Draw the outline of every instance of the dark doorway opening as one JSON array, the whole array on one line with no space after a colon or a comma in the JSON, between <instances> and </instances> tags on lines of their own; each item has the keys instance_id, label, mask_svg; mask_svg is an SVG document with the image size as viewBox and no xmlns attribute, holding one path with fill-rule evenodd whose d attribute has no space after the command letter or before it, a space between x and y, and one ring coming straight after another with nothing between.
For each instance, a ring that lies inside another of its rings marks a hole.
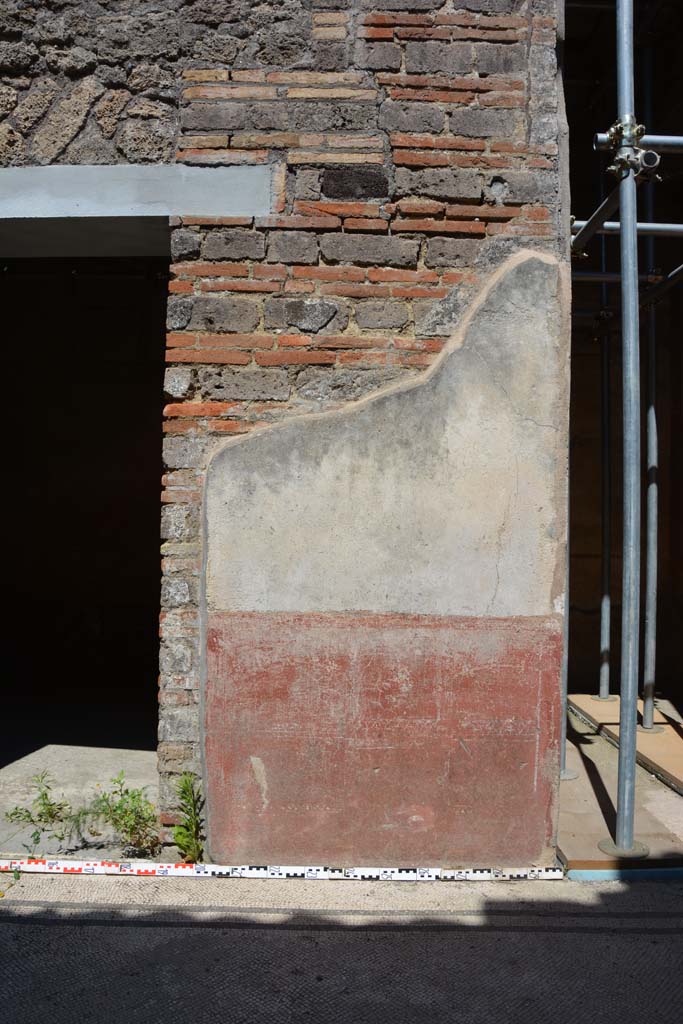
<instances>
[{"instance_id":1,"label":"dark doorway opening","mask_svg":"<svg viewBox=\"0 0 683 1024\"><path fill-rule=\"evenodd\" d=\"M610 478L612 488L610 581L611 607L611 693L619 693L622 556L622 473L620 283L599 284L587 278L586 273L619 271L619 236L597 236L588 244L586 258L573 260L572 389L570 435L570 545L569 692L597 694L601 659L600 622L602 574L601 343L596 321L610 326ZM680 638L683 618L683 452L680 442L683 419L683 287L677 285L656 308L657 376L656 408L659 439L659 534L656 695L668 699L683 712L683 675L681 671ZM593 133L607 131L616 118L615 2L568 0L566 7L566 41L563 58L565 94L570 135L571 212L581 221L588 218L617 180L606 172L611 154L592 151ZM680 117L676 99L683 85L680 55L680 8L671 0L637 4L635 30L636 116L652 134L680 133ZM683 156L663 154L659 170L661 179L652 190L653 208L648 207L647 185L638 189L638 220L680 224ZM648 314L641 310L640 328L641 356L642 487L641 588L641 682L645 591L646 453ZM682 262L681 238L657 237L652 249L643 235L639 240L640 274L667 274ZM641 291L654 282L641 280Z\"/></svg>"},{"instance_id":2,"label":"dark doorway opening","mask_svg":"<svg viewBox=\"0 0 683 1024\"><path fill-rule=\"evenodd\" d=\"M3 702L3 764L49 743L144 749L156 748L159 590L160 586L159 528L165 315L169 259L167 221L130 221L126 231L106 234L106 223L87 221L52 222L41 236L41 221L4 223L0 267L5 342L10 374L8 431L13 469L6 504L12 522L7 556L9 563L8 679Z\"/></svg>"}]
</instances>

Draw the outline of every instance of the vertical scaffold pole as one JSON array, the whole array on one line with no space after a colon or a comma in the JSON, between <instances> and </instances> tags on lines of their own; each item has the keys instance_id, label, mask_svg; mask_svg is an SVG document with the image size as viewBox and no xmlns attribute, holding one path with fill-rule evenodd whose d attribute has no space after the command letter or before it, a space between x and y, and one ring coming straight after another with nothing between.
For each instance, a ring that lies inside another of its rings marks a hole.
<instances>
[{"instance_id":1,"label":"vertical scaffold pole","mask_svg":"<svg viewBox=\"0 0 683 1024\"><path fill-rule=\"evenodd\" d=\"M645 615L643 680L643 708L642 727L651 731L654 727L654 708L656 665L658 547L658 443L656 401L656 368L657 360L656 337L656 304L648 307L647 318L648 358L646 427L647 449ZM652 120L652 96L653 54L652 47L648 47L645 53L645 114L648 121ZM646 269L649 274L654 271L655 253L655 239L648 235L645 244L647 265ZM645 190L646 215L648 220L654 220L654 183L648 183Z\"/></svg>"},{"instance_id":2,"label":"vertical scaffold pole","mask_svg":"<svg viewBox=\"0 0 683 1024\"><path fill-rule=\"evenodd\" d=\"M609 330L605 330L600 337L601 355L601 524L602 542L601 565L600 650L599 685L599 698L607 701L610 697L611 621L611 343Z\"/></svg>"},{"instance_id":3,"label":"vertical scaffold pole","mask_svg":"<svg viewBox=\"0 0 683 1024\"><path fill-rule=\"evenodd\" d=\"M615 161L622 171L620 183L620 242L622 294L623 482L623 557L621 667L618 787L615 839L600 843L602 849L621 857L646 856L647 848L634 841L634 821L639 651L640 571L640 509L641 489L639 325L636 173L631 163L637 144L634 102L633 0L617 0L617 83L620 142Z\"/></svg>"}]
</instances>

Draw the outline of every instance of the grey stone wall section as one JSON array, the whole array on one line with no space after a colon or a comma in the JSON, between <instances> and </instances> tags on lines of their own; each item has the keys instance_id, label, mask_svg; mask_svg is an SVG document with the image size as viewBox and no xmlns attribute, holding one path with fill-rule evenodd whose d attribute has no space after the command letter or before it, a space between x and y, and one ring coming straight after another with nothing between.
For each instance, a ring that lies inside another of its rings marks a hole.
<instances>
[{"instance_id":1,"label":"grey stone wall section","mask_svg":"<svg viewBox=\"0 0 683 1024\"><path fill-rule=\"evenodd\" d=\"M454 615L537 616L555 613L562 599L565 532L566 418L566 344L564 286L561 266L555 258L521 252L507 261L475 302L439 360L419 382L395 387L336 412L307 416L228 443L210 462L205 495L206 600L209 611L360 611Z\"/></svg>"}]
</instances>

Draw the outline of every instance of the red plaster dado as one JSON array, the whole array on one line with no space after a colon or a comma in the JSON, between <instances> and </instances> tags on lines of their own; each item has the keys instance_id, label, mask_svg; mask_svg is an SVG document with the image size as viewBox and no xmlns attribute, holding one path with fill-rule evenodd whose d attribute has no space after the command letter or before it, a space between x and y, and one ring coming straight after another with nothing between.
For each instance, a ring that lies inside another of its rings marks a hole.
<instances>
[{"instance_id":1,"label":"red plaster dado","mask_svg":"<svg viewBox=\"0 0 683 1024\"><path fill-rule=\"evenodd\" d=\"M225 863L419 866L423 865L496 864L508 865L550 862L553 842L558 765L561 623L558 617L495 619L404 615L240 613L209 613L204 731L211 858Z\"/></svg>"}]
</instances>

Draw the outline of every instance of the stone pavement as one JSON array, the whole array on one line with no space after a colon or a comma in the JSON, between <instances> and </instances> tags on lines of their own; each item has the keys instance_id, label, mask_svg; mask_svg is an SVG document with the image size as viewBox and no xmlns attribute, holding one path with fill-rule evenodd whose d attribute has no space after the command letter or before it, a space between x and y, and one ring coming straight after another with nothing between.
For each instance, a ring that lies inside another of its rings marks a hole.
<instances>
[{"instance_id":1,"label":"stone pavement","mask_svg":"<svg viewBox=\"0 0 683 1024\"><path fill-rule=\"evenodd\" d=\"M0 879L0 925L3 953L3 1008L8 1022L62 1024L89 1021L135 1024L289 1022L364 1024L440 1024L444 1022L517 1024L599 1022L603 1024L674 1024L683 1001L683 883L575 883L569 882L411 883L309 882L294 880L156 879L32 875Z\"/></svg>"}]
</instances>

